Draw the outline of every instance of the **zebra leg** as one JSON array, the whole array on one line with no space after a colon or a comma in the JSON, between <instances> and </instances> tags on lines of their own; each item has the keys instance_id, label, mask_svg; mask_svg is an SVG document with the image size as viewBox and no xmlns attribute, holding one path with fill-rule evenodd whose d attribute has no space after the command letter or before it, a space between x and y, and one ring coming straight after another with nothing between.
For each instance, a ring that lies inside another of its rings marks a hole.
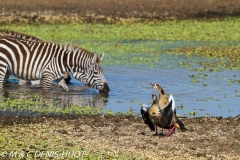
<instances>
[{"instance_id":1,"label":"zebra leg","mask_svg":"<svg viewBox=\"0 0 240 160\"><path fill-rule=\"evenodd\" d=\"M3 82L5 81L5 77L8 76L7 79L9 77L8 74L7 67L5 66L1 66L0 69L0 91L4 90L3 89Z\"/></svg>"},{"instance_id":2,"label":"zebra leg","mask_svg":"<svg viewBox=\"0 0 240 160\"><path fill-rule=\"evenodd\" d=\"M50 91L52 81L53 77L49 75L48 76L44 76L43 81L43 91Z\"/></svg>"},{"instance_id":3,"label":"zebra leg","mask_svg":"<svg viewBox=\"0 0 240 160\"><path fill-rule=\"evenodd\" d=\"M40 80L31 80L30 83L31 81L31 85L36 85L40 84Z\"/></svg>"},{"instance_id":4,"label":"zebra leg","mask_svg":"<svg viewBox=\"0 0 240 160\"><path fill-rule=\"evenodd\" d=\"M69 72L65 72L64 79L65 79L65 83L68 84L69 84L70 80L71 80L71 76L70 76Z\"/></svg>"},{"instance_id":5,"label":"zebra leg","mask_svg":"<svg viewBox=\"0 0 240 160\"><path fill-rule=\"evenodd\" d=\"M40 84L40 80L31 80L30 83L31 81L31 85L35 85ZM27 82L27 80L19 79L19 85L25 85Z\"/></svg>"},{"instance_id":6,"label":"zebra leg","mask_svg":"<svg viewBox=\"0 0 240 160\"><path fill-rule=\"evenodd\" d=\"M64 91L69 91L69 89L64 78L60 78L62 79L57 79L56 81L59 86L63 88Z\"/></svg>"},{"instance_id":7,"label":"zebra leg","mask_svg":"<svg viewBox=\"0 0 240 160\"><path fill-rule=\"evenodd\" d=\"M9 71L7 71L3 82L5 85L7 82L7 81L11 74Z\"/></svg>"},{"instance_id":8,"label":"zebra leg","mask_svg":"<svg viewBox=\"0 0 240 160\"><path fill-rule=\"evenodd\" d=\"M26 80L20 79L19 80L19 85L24 85L28 82Z\"/></svg>"}]
</instances>

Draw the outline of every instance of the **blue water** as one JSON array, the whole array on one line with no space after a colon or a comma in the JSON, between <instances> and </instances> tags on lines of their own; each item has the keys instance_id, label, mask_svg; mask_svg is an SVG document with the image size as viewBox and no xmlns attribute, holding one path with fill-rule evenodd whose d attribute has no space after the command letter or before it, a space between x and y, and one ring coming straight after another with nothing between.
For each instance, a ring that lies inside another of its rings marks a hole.
<instances>
[{"instance_id":1,"label":"blue water","mask_svg":"<svg viewBox=\"0 0 240 160\"><path fill-rule=\"evenodd\" d=\"M151 93L158 93L151 87L150 82L159 83L165 91L166 94L172 94L176 102L177 107L183 105L182 109L178 108L177 113L182 116L191 117L190 112L196 112L196 116L222 116L224 117L240 115L240 87L237 82L231 83L229 79L240 79L239 71L236 70L232 71L226 70L222 72L214 72L206 71L199 73L182 68L160 68L146 69L114 66L105 66L103 67L107 81L111 90L106 98L108 99L103 101L103 96L96 90L92 88L86 87L79 81L72 79L69 87L71 92L62 92L60 88L53 88L51 92L52 96L50 97L53 99L61 100L62 107L67 104L71 105L76 104L85 106L89 105L97 107L103 107L107 110L126 112L131 108L136 112L140 113L141 104L151 105ZM30 87L30 85L20 86L14 83L6 85L6 90L13 91L21 91L27 93L40 92L42 88L40 87ZM194 82L190 82L192 78L191 75L196 75L200 79L198 83Z\"/></svg>"},{"instance_id":2,"label":"blue water","mask_svg":"<svg viewBox=\"0 0 240 160\"><path fill-rule=\"evenodd\" d=\"M211 72L207 71L200 74L208 74L207 78L199 78L200 82L198 83L190 82L192 78L188 76L197 72L192 72L188 70L184 69L169 68L144 70L120 67L104 67L105 73L112 91L109 94L109 100L105 107L107 110L111 109L114 111L119 111L126 112L130 107L137 112L139 111L142 103L150 105L152 93L157 93L150 85L151 82L159 83L165 91L166 94L172 94L175 99L177 106L184 106L185 110L179 109L176 112L182 116L192 117L188 113L196 111L196 116L222 116L224 117L240 115L240 92L238 91L240 88L238 83L229 83L230 78L239 79L239 71Z\"/></svg>"},{"instance_id":3,"label":"blue water","mask_svg":"<svg viewBox=\"0 0 240 160\"><path fill-rule=\"evenodd\" d=\"M179 55L161 53L158 57L159 59L156 65L150 66L149 63L135 65L130 63L128 59L132 56L138 56L138 53L130 53L119 61L124 61L123 64L102 66L111 91L110 91L108 95L102 95L95 89L84 86L84 84L79 81L72 79L69 85L70 90L68 93L63 91L54 84L49 98L55 106L63 108L75 104L83 106L91 105L91 106L104 108L106 112L108 110L126 112L131 108L132 108L134 112L140 113L141 104L151 105L151 93L158 93L151 87L150 82L159 83L165 91L166 94L172 94L178 107L177 112L180 116L193 117L190 113L196 112L195 116L219 116L226 117L240 115L240 86L238 82L231 83L230 79L240 80L240 70L223 70L215 72L209 71L194 72L191 70L178 65L182 62L190 63L191 68L201 68L196 63L209 60L199 57L187 57L183 54L177 54ZM3 94L4 99L9 97L15 99L7 92L19 92L29 94L41 92L42 87L31 87L30 85L22 86L18 86L16 80L12 80L10 84L6 85ZM186 42L178 41L174 42L170 41L160 41L160 47L167 50L176 47L196 46L204 44L204 42ZM151 43L148 41L121 41L118 43L128 43L140 45L146 45L149 47L159 47L155 43ZM155 59L156 53L143 54L146 55L151 59ZM191 82L193 76L197 77L200 82ZM106 55L105 62L108 59Z\"/></svg>"}]
</instances>

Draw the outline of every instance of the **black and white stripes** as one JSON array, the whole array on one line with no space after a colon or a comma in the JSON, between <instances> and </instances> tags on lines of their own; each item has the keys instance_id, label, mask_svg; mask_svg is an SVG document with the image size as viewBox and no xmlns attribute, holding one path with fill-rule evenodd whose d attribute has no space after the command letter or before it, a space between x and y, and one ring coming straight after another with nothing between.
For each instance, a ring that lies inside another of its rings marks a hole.
<instances>
[{"instance_id":1,"label":"black and white stripes","mask_svg":"<svg viewBox=\"0 0 240 160\"><path fill-rule=\"evenodd\" d=\"M48 42L25 39L10 37L12 36L5 36L0 34L0 90L4 89L3 88L3 81L7 71L11 74L21 79L30 80L34 80L43 79L43 90L46 91L50 90L50 87L52 80L64 78L65 72L69 72L73 73L73 76L80 80L84 77L84 82L94 86L97 89L104 92L108 92L109 88L104 76L102 69L99 65L103 57L92 53L82 48L69 44L65 45Z\"/></svg>"}]
</instances>

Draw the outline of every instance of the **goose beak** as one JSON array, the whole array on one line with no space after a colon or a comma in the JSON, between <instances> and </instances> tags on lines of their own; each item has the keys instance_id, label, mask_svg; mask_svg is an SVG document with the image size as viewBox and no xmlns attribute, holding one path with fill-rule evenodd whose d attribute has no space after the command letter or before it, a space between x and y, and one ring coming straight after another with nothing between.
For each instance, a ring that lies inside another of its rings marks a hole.
<instances>
[{"instance_id":1,"label":"goose beak","mask_svg":"<svg viewBox=\"0 0 240 160\"><path fill-rule=\"evenodd\" d=\"M152 99L153 99L155 95L153 93L152 95Z\"/></svg>"},{"instance_id":2,"label":"goose beak","mask_svg":"<svg viewBox=\"0 0 240 160\"><path fill-rule=\"evenodd\" d=\"M152 87L155 87L155 83L151 83Z\"/></svg>"}]
</instances>

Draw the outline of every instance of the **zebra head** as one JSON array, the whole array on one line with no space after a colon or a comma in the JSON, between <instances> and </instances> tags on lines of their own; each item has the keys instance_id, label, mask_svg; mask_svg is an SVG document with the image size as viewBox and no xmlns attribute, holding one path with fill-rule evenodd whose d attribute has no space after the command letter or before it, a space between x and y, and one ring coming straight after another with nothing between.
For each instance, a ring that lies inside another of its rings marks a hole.
<instances>
[{"instance_id":1,"label":"zebra head","mask_svg":"<svg viewBox=\"0 0 240 160\"><path fill-rule=\"evenodd\" d=\"M91 64L89 68L84 70L85 71L79 72L73 72L73 77L81 81L87 85L91 86L96 89L100 91L100 93L108 93L110 90L107 82L105 78L103 70L99 64L103 59L104 53L100 56L99 56L95 54L91 62Z\"/></svg>"}]
</instances>

